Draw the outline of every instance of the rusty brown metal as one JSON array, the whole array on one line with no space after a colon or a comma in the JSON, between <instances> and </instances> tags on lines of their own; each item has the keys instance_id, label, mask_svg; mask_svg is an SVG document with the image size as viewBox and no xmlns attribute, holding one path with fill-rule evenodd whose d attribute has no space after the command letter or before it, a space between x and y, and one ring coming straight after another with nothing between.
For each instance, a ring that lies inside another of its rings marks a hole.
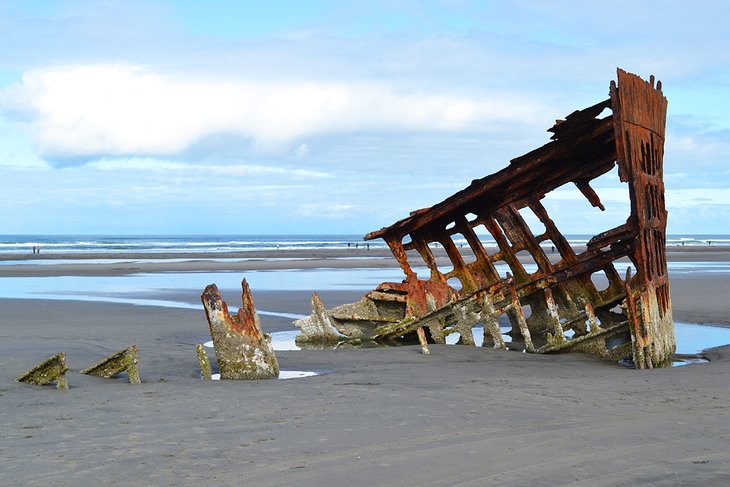
<instances>
[{"instance_id":1,"label":"rusty brown metal","mask_svg":"<svg viewBox=\"0 0 730 487\"><path fill-rule=\"evenodd\" d=\"M424 329L420 327L416 330L418 338L422 348L422 353L426 355L430 354L430 351L428 347L428 344Z\"/></svg>"},{"instance_id":2,"label":"rusty brown metal","mask_svg":"<svg viewBox=\"0 0 730 487\"><path fill-rule=\"evenodd\" d=\"M244 278L242 282L242 306L234 316L230 316L227 304L223 301L216 285L212 284L206 287L201 297L209 326L221 380L260 379L279 377L279 366L272 345L270 336L261 331L259 318L255 310L253 299L247 282Z\"/></svg>"},{"instance_id":3,"label":"rusty brown metal","mask_svg":"<svg viewBox=\"0 0 730 487\"><path fill-rule=\"evenodd\" d=\"M384 238L407 278L401 283L384 283L364 298L359 310L370 310L352 320L335 312L326 312L343 329L359 320L372 326L360 335L375 339L407 336L423 326L433 342L442 343L445 335L458 330L464 343L473 342L471 328L482 321L486 337L497 339L497 317L505 312L512 326L513 342L522 340L527 351L546 352L578 350L612 360L630 357L638 369L666 364L676 350L665 254L666 209L664 204L663 153L667 102L660 85L618 69L618 82L610 83L609 98L582 110L575 111L549 129L553 141L511 161L509 166L490 176L473 181L468 187L430 208L418 210L390 226L367 234L365 240ZM574 185L594 207L605 210L599 196L589 183L614 168L627 187L631 210L626 223L592 237L583 251L573 250L540 201L547 193L565 185ZM622 280L613 263L622 258L629 258L636 270L635 277ZM535 236L520 212L531 212L545 226L545 232ZM475 229L483 225L499 248L491 253L482 243ZM450 270L442 271L432 250L437 247L448 256ZM599 291L592 280L593 273L605 273L609 287ZM520 258L529 254L538 270L529 273ZM497 273L497 262L506 264L511 271L505 278ZM421 279L413 269L426 264L429 278ZM461 251L454 242L457 234L469 244ZM531 315L525 319L523 309L529 307ZM548 255L545 248L552 248L558 255ZM607 108L612 113L599 119ZM390 309L386 317L380 311Z\"/></svg>"}]
</instances>

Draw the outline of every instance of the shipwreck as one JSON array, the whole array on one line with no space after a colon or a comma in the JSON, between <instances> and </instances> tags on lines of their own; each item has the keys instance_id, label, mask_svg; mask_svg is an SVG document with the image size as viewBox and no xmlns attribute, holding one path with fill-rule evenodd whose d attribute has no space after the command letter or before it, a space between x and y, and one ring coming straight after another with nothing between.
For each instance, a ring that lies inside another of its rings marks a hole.
<instances>
[{"instance_id":1,"label":"shipwreck","mask_svg":"<svg viewBox=\"0 0 730 487\"><path fill-rule=\"evenodd\" d=\"M434 206L412 212L408 217L365 236L365 240L384 239L406 276L402 282L384 282L357 302L327 310L315 294L312 315L294 323L302 329L297 339L302 344L354 339L381 342L402 341L444 343L448 333L459 332L459 344L474 345L474 327L483 326L483 343L506 349L497 319L505 313L511 326L509 349L520 348L527 352L586 352L611 361L628 359L639 369L666 366L676 349L665 252L667 213L664 200L663 158L667 101L653 75L648 82L618 68L618 80L610 83L609 98L585 109L575 111L549 129L551 142L511 161L508 167L479 180ZM605 209L590 181L615 169L621 182L627 185L631 211L625 223L592 237L584 248L574 250L554 223L541 201L547 193L565 185L575 185L594 208ZM546 230L535 236L523 217L525 211L532 212ZM498 246L488 250L478 236L477 226L484 227ZM450 264L438 266L433 247L442 247ZM622 277L614 264L620 259L630 259L628 271ZM536 265L536 271L529 273L519 258L527 255ZM600 290L592 277L599 273L608 285ZM428 268L427 276L418 276L414 268ZM468 242L468 248L459 248L456 240ZM500 276L498 264L511 270Z\"/></svg>"}]
</instances>

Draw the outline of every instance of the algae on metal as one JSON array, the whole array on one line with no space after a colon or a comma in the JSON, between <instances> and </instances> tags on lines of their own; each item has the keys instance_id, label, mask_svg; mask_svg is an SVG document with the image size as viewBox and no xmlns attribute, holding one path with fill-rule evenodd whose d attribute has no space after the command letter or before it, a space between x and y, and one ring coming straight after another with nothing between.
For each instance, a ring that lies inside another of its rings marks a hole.
<instances>
[{"instance_id":1,"label":"algae on metal","mask_svg":"<svg viewBox=\"0 0 730 487\"><path fill-rule=\"evenodd\" d=\"M65 374L68 370L65 360L66 356L65 353L61 352L47 359L16 379L17 382L26 383L36 385L44 385L49 384L55 381L57 390L68 390L68 383Z\"/></svg>"},{"instance_id":2,"label":"algae on metal","mask_svg":"<svg viewBox=\"0 0 730 487\"><path fill-rule=\"evenodd\" d=\"M203 380L212 380L212 372L211 365L203 344L196 344L196 352L199 364L201 371L201 376Z\"/></svg>"},{"instance_id":3,"label":"algae on metal","mask_svg":"<svg viewBox=\"0 0 730 487\"><path fill-rule=\"evenodd\" d=\"M132 345L105 358L93 365L81 371L80 374L92 375L105 378L111 378L123 372L127 371L128 379L130 384L141 384L138 367L139 359L137 345Z\"/></svg>"},{"instance_id":4,"label":"algae on metal","mask_svg":"<svg viewBox=\"0 0 730 487\"><path fill-rule=\"evenodd\" d=\"M312 296L311 303L312 312L310 316L295 321L294 325L300 328L301 332L296 336L295 341L299 346L313 341L323 343L338 343L343 337L334 326L332 319L326 309L318 294L315 291Z\"/></svg>"},{"instance_id":5,"label":"algae on metal","mask_svg":"<svg viewBox=\"0 0 730 487\"><path fill-rule=\"evenodd\" d=\"M261 331L259 318L256 313L252 296L247 281L242 279L242 306L236 315L231 316L215 284L208 285L201 296L209 326L215 353L222 380L244 380L274 378L279 376L279 365L272 346L271 336Z\"/></svg>"}]
</instances>

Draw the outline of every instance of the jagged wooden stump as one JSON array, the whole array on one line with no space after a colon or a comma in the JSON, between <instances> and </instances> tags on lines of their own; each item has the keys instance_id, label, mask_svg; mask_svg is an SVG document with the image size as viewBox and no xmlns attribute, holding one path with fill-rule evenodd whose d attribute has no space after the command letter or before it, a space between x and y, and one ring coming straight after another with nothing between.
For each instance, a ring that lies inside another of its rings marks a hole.
<instances>
[{"instance_id":1,"label":"jagged wooden stump","mask_svg":"<svg viewBox=\"0 0 730 487\"><path fill-rule=\"evenodd\" d=\"M68 383L64 373L68 370L65 360L65 353L61 352L49 358L43 362L16 379L17 382L26 383L36 385L45 385L56 381L56 388L60 390L68 390Z\"/></svg>"},{"instance_id":2,"label":"jagged wooden stump","mask_svg":"<svg viewBox=\"0 0 730 487\"><path fill-rule=\"evenodd\" d=\"M227 305L222 299L216 285L212 284L206 287L201 297L204 307L222 380L258 379L275 378L279 376L279 365L273 350L270 335L262 333L249 287L245 278L242 282L242 306L236 316L230 316Z\"/></svg>"}]
</instances>

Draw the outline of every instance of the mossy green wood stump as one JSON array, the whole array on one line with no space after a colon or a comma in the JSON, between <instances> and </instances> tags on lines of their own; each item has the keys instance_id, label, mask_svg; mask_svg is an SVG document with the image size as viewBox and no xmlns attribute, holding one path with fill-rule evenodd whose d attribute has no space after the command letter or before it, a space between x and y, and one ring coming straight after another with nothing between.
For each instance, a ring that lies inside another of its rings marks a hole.
<instances>
[{"instance_id":1,"label":"mossy green wood stump","mask_svg":"<svg viewBox=\"0 0 730 487\"><path fill-rule=\"evenodd\" d=\"M36 385L45 385L56 381L56 388L60 390L68 390L68 383L64 373L68 370L65 360L65 353L61 352L49 358L43 362L16 379L17 382L26 383Z\"/></svg>"},{"instance_id":2,"label":"mossy green wood stump","mask_svg":"<svg viewBox=\"0 0 730 487\"><path fill-rule=\"evenodd\" d=\"M209 325L219 369L222 380L258 379L275 378L279 376L279 366L273 348L270 335L262 333L248 284L244 278L242 285L242 306L236 316L230 316L226 303L222 300L216 285L212 284L206 287L201 297Z\"/></svg>"},{"instance_id":3,"label":"mossy green wood stump","mask_svg":"<svg viewBox=\"0 0 730 487\"><path fill-rule=\"evenodd\" d=\"M91 366L81 371L82 374L92 375L107 378L113 377L125 371L127 372L130 384L141 384L138 368L138 350L135 344L111 355Z\"/></svg>"}]
</instances>

